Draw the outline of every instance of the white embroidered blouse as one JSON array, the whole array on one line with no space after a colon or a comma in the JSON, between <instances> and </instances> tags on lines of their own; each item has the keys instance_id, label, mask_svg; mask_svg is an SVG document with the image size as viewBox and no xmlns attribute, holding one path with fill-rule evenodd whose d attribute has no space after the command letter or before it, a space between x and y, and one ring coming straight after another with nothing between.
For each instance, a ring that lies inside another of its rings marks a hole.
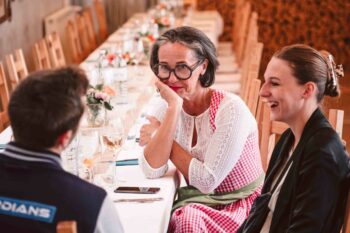
<instances>
[{"instance_id":1,"label":"white embroidered blouse","mask_svg":"<svg viewBox=\"0 0 350 233\"><path fill-rule=\"evenodd\" d=\"M257 132L257 125L255 119L241 98L231 93L224 93L224 97L220 103L216 114L215 123L216 129L214 133L210 123L209 107L205 112L197 116L191 116L182 110L177 127L175 135L175 141L179 143L182 147L190 153L193 157L190 163L189 172L189 184L195 187L204 193L212 192L225 178L230 172L238 161L248 137L250 135ZM168 167L167 164L159 168L155 169L151 167L143 156L140 159L140 164L145 175L149 178L157 178L163 176L166 172ZM161 123L167 108L167 103L159 97L154 100L153 106L157 106L148 114L155 116ZM197 133L197 144L192 148L192 140L195 125Z\"/></svg>"}]
</instances>

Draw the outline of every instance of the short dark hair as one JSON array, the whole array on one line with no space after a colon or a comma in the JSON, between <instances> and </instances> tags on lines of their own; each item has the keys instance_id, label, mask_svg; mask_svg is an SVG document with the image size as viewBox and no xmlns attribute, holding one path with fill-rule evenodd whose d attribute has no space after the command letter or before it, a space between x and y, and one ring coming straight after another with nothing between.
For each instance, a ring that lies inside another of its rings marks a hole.
<instances>
[{"instance_id":1,"label":"short dark hair","mask_svg":"<svg viewBox=\"0 0 350 233\"><path fill-rule=\"evenodd\" d=\"M216 55L216 50L214 45L206 35L201 31L192 27L184 26L168 30L161 36L157 39L152 48L150 60L150 66L153 71L154 66L159 63L158 52L161 46L168 42L173 43L179 43L192 50L193 50L198 60L208 59L208 66L204 75L199 78L202 87L209 87L214 83L215 79L215 72L219 64Z\"/></svg>"},{"instance_id":2,"label":"short dark hair","mask_svg":"<svg viewBox=\"0 0 350 233\"><path fill-rule=\"evenodd\" d=\"M335 67L330 67L333 66L327 57L325 57L325 53L320 52L313 48L307 45L301 44L296 44L287 46L278 51L274 55L274 57L287 61L290 65L293 71L293 74L296 78L299 84L304 84L308 82L314 82L317 86L318 90L317 97L317 101L319 102L323 99L324 95L335 97L340 95L340 93L337 75L334 72Z\"/></svg>"},{"instance_id":3,"label":"short dark hair","mask_svg":"<svg viewBox=\"0 0 350 233\"><path fill-rule=\"evenodd\" d=\"M35 149L47 149L53 147L57 141L58 137L69 130L76 132L80 119L84 111L84 107L81 98L86 92L88 85L88 81L84 71L76 67L67 67L59 69L35 72L22 81L13 92L9 104L9 116L15 140L18 144Z\"/></svg>"}]
</instances>

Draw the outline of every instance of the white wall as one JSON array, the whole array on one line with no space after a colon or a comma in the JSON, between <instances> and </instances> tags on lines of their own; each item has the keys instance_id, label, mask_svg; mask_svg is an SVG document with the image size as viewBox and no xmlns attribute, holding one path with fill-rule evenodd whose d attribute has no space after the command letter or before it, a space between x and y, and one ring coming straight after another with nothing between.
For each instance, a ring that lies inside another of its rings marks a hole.
<instances>
[{"instance_id":1,"label":"white wall","mask_svg":"<svg viewBox=\"0 0 350 233\"><path fill-rule=\"evenodd\" d=\"M44 33L43 19L48 15L64 6L67 1L63 0L17 0L11 1L12 17L11 22L7 21L0 24L0 61L4 62L4 55L11 53L16 49L19 48L23 49L29 72L34 69L34 64L31 51L33 44L43 37Z\"/></svg>"}]
</instances>

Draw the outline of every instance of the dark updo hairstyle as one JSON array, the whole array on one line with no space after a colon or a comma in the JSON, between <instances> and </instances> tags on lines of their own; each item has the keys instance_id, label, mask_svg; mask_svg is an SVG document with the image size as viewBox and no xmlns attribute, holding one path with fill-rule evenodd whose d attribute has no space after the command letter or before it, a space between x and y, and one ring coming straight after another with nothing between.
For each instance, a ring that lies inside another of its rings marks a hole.
<instances>
[{"instance_id":1,"label":"dark updo hairstyle","mask_svg":"<svg viewBox=\"0 0 350 233\"><path fill-rule=\"evenodd\" d=\"M334 62L332 55L324 52L320 52L309 46L301 44L295 44L293 45L287 46L278 51L274 55L274 57L287 61L290 65L293 71L293 74L296 78L299 84L304 84L308 82L314 82L317 86L318 90L317 97L317 101L320 102L325 94L326 95L333 97L339 96L340 94L338 79L341 75L337 72L337 68Z\"/></svg>"},{"instance_id":2,"label":"dark updo hairstyle","mask_svg":"<svg viewBox=\"0 0 350 233\"><path fill-rule=\"evenodd\" d=\"M215 79L215 72L219 64L216 55L216 50L214 45L206 35L201 31L192 27L184 26L168 30L161 36L157 39L152 48L150 60L150 66L153 71L153 67L159 63L158 52L159 48L163 45L169 42L172 43L178 43L192 50L199 61L200 60L204 61L206 58L208 61L208 66L204 75L203 74L199 79L202 87L209 87L214 83Z\"/></svg>"}]
</instances>

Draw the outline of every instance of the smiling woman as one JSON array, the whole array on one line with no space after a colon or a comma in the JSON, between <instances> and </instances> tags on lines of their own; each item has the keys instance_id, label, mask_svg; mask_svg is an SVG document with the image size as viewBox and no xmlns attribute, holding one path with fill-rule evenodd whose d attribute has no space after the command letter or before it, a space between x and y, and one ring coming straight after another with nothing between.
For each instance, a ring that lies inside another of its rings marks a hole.
<instances>
[{"instance_id":1,"label":"smiling woman","mask_svg":"<svg viewBox=\"0 0 350 233\"><path fill-rule=\"evenodd\" d=\"M154 178L163 176L167 170L167 163L170 159L186 179L189 186L180 189L174 206L168 232L235 232L246 217L255 198L259 195L262 181L262 170L258 145L258 132L255 120L247 107L238 96L209 88L215 80L215 73L218 63L214 45L203 32L191 27L180 27L167 31L154 44L151 55L150 64L153 71L158 78L156 85L160 93L157 106L148 118L150 123L143 126L140 133L140 144L145 146L144 155L140 160L140 164L147 177Z\"/></svg>"},{"instance_id":2,"label":"smiling woman","mask_svg":"<svg viewBox=\"0 0 350 233\"><path fill-rule=\"evenodd\" d=\"M277 120L287 123L290 128L283 133L272 154L261 196L256 199L248 218L238 232L251 233L259 232L263 233L296 232L340 232L344 214L344 209L349 186L347 180L350 174L349 159L341 140L319 108L319 104L325 95L334 97L339 95L339 89L338 78L342 76L343 72L336 72L339 66L335 65L332 55L328 54L324 56L318 51L308 46L299 44L284 47L274 54L267 67L264 76L265 82L261 89L260 95L265 99L271 109L271 120Z\"/></svg>"}]
</instances>

